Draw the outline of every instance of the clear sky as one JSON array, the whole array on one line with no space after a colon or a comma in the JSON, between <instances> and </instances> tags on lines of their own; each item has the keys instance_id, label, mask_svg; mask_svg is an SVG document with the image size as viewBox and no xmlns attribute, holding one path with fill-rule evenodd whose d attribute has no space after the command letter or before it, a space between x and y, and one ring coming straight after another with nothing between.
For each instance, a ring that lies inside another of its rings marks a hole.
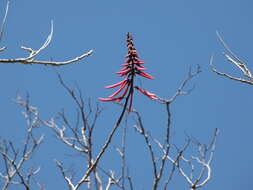
<instances>
[{"instance_id":1,"label":"clear sky","mask_svg":"<svg viewBox=\"0 0 253 190\"><path fill-rule=\"evenodd\" d=\"M50 31L50 20L54 20L54 35L51 44L38 58L45 60L51 59L61 61L75 57L93 48L95 53L90 57L75 64L59 67L44 66L38 65L0 64L0 83L1 87L0 100L0 138L10 139L19 144L24 136L25 121L22 116L20 107L11 101L18 94L24 95L29 92L31 99L31 103L39 108L41 115L45 118L53 117L64 107L70 117L74 115L75 109L71 100L60 85L57 76L57 71L70 86L74 87L77 83L86 98L90 98L95 105L98 97L105 97L112 92L103 88L108 85L120 80L114 73L118 71L127 51L126 47L125 36L127 32L132 32L134 39L135 45L142 60L144 60L149 73L154 76L155 80L142 80L145 88L165 98L173 95L180 83L187 74L189 67L194 67L199 63L203 72L193 80L189 87L196 83L196 88L190 95L179 97L172 106L173 122L173 138L180 147L184 142L186 133L195 137L201 141L208 143L215 127L220 129L213 165L212 180L205 186L205 190L219 189L224 190L249 190L253 188L252 171L253 167L252 138L253 131L252 120L252 99L253 87L222 78L211 72L209 65L210 56L214 53L214 64L221 70L240 77L240 73L221 55L223 50L215 34L216 29L220 32L233 51L252 68L253 29L252 25L253 11L252 13L253 2L249 0L240 1L236 0L159 0L155 1L145 0L135 0L121 1L117 0L101 1L95 0L89 1L81 0L69 1L51 0L35 1L31 0L21 1L11 0L7 22L1 46L7 46L7 50L0 54L0 58L13 58L27 55L18 47L25 45L36 49L43 43ZM69 150L60 144L49 130L42 130L47 137L41 148L33 158L32 164L41 166L42 170L37 179L46 185L47 189L63 189L65 185L54 163L54 159L62 159L67 165L79 168L74 159L82 158L70 156ZM130 153L136 155L136 159L129 158L130 171L136 175L136 189L148 189L151 176L145 176L150 170L150 164L146 152L143 148L143 139L134 132L129 125L128 140ZM135 95L134 106L143 116L145 126L155 137L160 138L165 122L164 107L140 95ZM104 110L97 127L98 143L108 135L104 132L110 130L120 111L119 107L111 103L100 103ZM172 183L178 189L188 189L187 185L182 177ZM6 1L2 0L0 4L0 18L3 18ZM115 156L104 160L111 164L119 158ZM55 183L55 178L61 182ZM111 147L110 152L116 151Z\"/></svg>"}]
</instances>

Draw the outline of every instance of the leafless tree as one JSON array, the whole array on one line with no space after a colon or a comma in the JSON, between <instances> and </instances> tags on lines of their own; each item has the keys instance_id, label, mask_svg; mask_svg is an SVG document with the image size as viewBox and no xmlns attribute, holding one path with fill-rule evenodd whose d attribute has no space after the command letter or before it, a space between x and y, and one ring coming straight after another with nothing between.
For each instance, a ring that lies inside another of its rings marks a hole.
<instances>
[{"instance_id":1,"label":"leafless tree","mask_svg":"<svg viewBox=\"0 0 253 190\"><path fill-rule=\"evenodd\" d=\"M123 131L122 138L121 147L116 147L115 155L118 153L122 161L119 167L121 172L117 175L115 171L103 169L103 162L100 161L109 146L112 146L112 140L116 130L120 125L125 114L121 113L119 117L104 143L101 147L97 155L94 154L94 147L95 142L93 132L96 126L96 122L102 110L98 103L95 109L92 108L90 101L85 102L80 89L76 91L67 86L59 74L59 79L61 84L74 102L78 110L75 125L70 122L64 111L61 111L58 116L47 120L41 118L36 107L30 106L29 99L23 100L19 97L14 101L25 108L24 114L29 126L27 131L28 135L23 148L24 150L19 162L29 161L29 155L36 149L43 139L43 137L38 139L34 137L32 131L40 126L46 126L54 132L61 143L79 153L86 159L86 167L83 167L83 171L81 176L78 180L66 170L63 163L58 160L55 161L58 168L69 189L76 190L86 185L87 190L94 188L101 190L105 189L108 190L113 186L119 189L135 189L133 179L128 170L125 150L127 143L125 138L126 134L126 125ZM165 105L167 116L163 142L159 141L148 132L143 124L142 117L136 109L132 108L131 112L136 116L136 123L133 127L143 138L149 153L152 167L153 181L151 189L167 189L175 171L179 172L190 186L191 190L203 187L211 178L211 164L213 157L218 130L216 129L210 145L203 144L191 137L187 138L185 146L180 149L173 144L173 140L171 134L171 121L172 115L170 110L170 106L179 96L191 93L193 89L185 90L187 83L201 72L199 66L196 72L189 71L187 78L181 84L173 97L166 99L160 98L156 101L162 105ZM30 170L26 173L21 173L22 164L17 163L17 152L12 142L2 144L2 150L1 155L5 161L6 169L6 173L1 173L1 177L4 179L7 186L11 184L19 184L24 185L27 189L31 189L30 180L39 170ZM184 155L190 147L195 147L199 155L188 158ZM189 165L191 173L187 173L185 168ZM62 120L62 125L57 124L57 118ZM33 144L31 149L27 148L29 142ZM15 175L19 177L20 181L14 181ZM198 166L202 169L196 175ZM125 110L124 105L118 104ZM10 158L12 153L15 158ZM107 183L103 180L107 178ZM11 153L7 148L10 147ZM156 152L160 152L158 156Z\"/></svg>"},{"instance_id":2,"label":"leafless tree","mask_svg":"<svg viewBox=\"0 0 253 190\"><path fill-rule=\"evenodd\" d=\"M59 81L61 85L70 97L77 109L76 120L73 124L63 110L56 116L49 119L42 118L37 107L30 105L29 95L24 99L19 96L14 100L17 104L23 107L23 114L27 122L26 137L23 144L19 146L13 141L3 140L0 145L0 155L3 163L0 167L0 177L3 182L2 189L6 190L11 186L17 185L22 186L27 190L34 189L45 189L45 185L43 185L35 179L40 170L39 166L31 167L29 164L32 155L40 146L45 137L42 135L40 136L34 131L40 128L45 127L53 132L64 147L68 147L78 153L86 161L86 165L83 165L79 177L75 177L71 172L69 172L61 159L55 160L56 165L68 189L75 190L86 188L87 189L108 190L113 188L125 190L128 189L135 190L135 180L128 168L127 161L127 152L128 142L126 136L128 126L127 121L130 114L135 117L136 124L130 130L134 129L143 140L149 153L152 169L153 181L149 188L153 190L162 189L167 189L176 171L182 176L184 180L188 183L191 190L204 187L211 178L212 171L211 166L215 149L216 139L219 131L216 128L210 144L206 145L192 137L188 137L183 147L180 148L173 144L172 128L171 123L172 119L171 104L177 100L179 96L190 94L194 88L186 89L188 82L195 77L201 72L199 65L194 73L191 68L186 78L179 87L174 95L169 98L162 98L142 89L141 91L155 101L165 107L166 115L166 123L163 129L165 134L161 142L151 134L146 128L143 123L143 116L133 107L128 107L128 101L131 97L134 88L140 90L137 86L130 85L130 93L124 98L125 104L117 103L122 109L114 125L110 130L109 134L103 134L107 137L97 152L94 148L95 142L94 130L97 128L97 121L102 111L101 105L97 104L93 107L90 100L85 100L80 89L75 90L68 86L60 75L58 75ZM37 50L27 47L22 46L21 48L29 52L28 56L23 58L7 59L0 59L0 63L42 64L46 65L59 66L74 63L92 54L92 50L74 59L62 62L41 61L34 58L51 43L53 32L53 22L51 22L51 31L43 45ZM115 134L122 125L125 118L126 123L123 129L121 141L115 148L115 152L111 152L108 156L115 154L119 155L121 162L118 166L118 171L113 171L113 169L106 169L102 160L106 155L108 148L113 146ZM0 41L3 36L4 30L6 23L10 1L8 1L0 32ZM197 155L191 155L188 157L187 151L191 148L196 149ZM5 51L7 47L2 47L0 51ZM132 49L133 51L133 44L129 43ZM190 167L190 172L188 173L187 167Z\"/></svg>"}]
</instances>

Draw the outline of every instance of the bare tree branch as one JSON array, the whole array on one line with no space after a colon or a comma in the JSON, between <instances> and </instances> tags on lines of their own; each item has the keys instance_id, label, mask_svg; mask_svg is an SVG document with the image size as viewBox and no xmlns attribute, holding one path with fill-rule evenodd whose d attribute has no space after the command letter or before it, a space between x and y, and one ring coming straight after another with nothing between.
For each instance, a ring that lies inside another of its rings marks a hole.
<instances>
[{"instance_id":1,"label":"bare tree branch","mask_svg":"<svg viewBox=\"0 0 253 190\"><path fill-rule=\"evenodd\" d=\"M128 173L127 171L127 178L129 185L130 190L134 190L132 179Z\"/></svg>"},{"instance_id":2,"label":"bare tree branch","mask_svg":"<svg viewBox=\"0 0 253 190\"><path fill-rule=\"evenodd\" d=\"M62 175L66 182L69 188L69 189L74 190L75 188L70 178L68 177L67 176L65 170L62 165L62 163L58 162L60 161L55 160L57 166L60 170Z\"/></svg>"},{"instance_id":3,"label":"bare tree branch","mask_svg":"<svg viewBox=\"0 0 253 190\"><path fill-rule=\"evenodd\" d=\"M97 170L98 169L104 174L105 174L106 177L108 177L108 182L110 181L113 182L114 186L115 184L119 189L123 189L124 187L122 186L120 182L121 182L122 177L120 177L116 178L115 176L115 172L111 170L110 171L106 171L106 170L99 166L97 166ZM108 185L108 183L106 184ZM111 184L110 185L111 187Z\"/></svg>"},{"instance_id":4,"label":"bare tree branch","mask_svg":"<svg viewBox=\"0 0 253 190\"><path fill-rule=\"evenodd\" d=\"M27 162L31 159L31 155L36 151L43 140L45 136L41 136L40 138L35 137L33 130L38 127L40 123L38 116L38 112L37 108L29 105L29 100L24 101L19 97L14 101L18 104L24 107L25 111L22 112L27 122L27 135L24 144L20 150L16 148L12 142L5 141L2 145L0 151L0 155L4 162L5 172L0 172L0 177L4 180L4 184L2 188L3 190L7 190L10 185L13 184L19 185L23 185L26 190L30 190L31 188L30 186L31 180L40 170L40 168L34 169L29 167L26 173L21 171L25 170L24 165Z\"/></svg>"},{"instance_id":5,"label":"bare tree branch","mask_svg":"<svg viewBox=\"0 0 253 190\"><path fill-rule=\"evenodd\" d=\"M92 136L92 132L95 126L96 121L101 111L98 106L93 110L89 101L86 106L79 88L79 96L70 88L66 85L59 74L59 79L61 84L74 101L77 106L77 118L75 124L72 124L63 110L59 115L63 122L63 126L59 127L54 118L48 121L42 119L39 115L36 107L30 106L28 96L26 102L20 98L16 98L15 102L26 108L24 113L27 123L29 132L36 128L41 124L50 128L54 131L61 142L85 156L87 160L87 165L84 172L78 180L74 183L73 176L69 176L61 161L55 161L69 189L74 190L80 189L83 184L87 184L87 189L91 189L95 186L99 190L109 190L115 186L120 189L134 189L132 179L127 170L125 175L126 166L125 153L126 144L125 140L126 136L126 128L124 128L121 147L116 149L121 158L121 176L117 178L114 171L107 172L98 164L110 144L116 130L119 126L126 110L127 100L123 108L122 112L111 132L99 151L95 158L92 149L93 140ZM143 136L151 158L153 177L152 189L155 190L162 188L166 190L169 183L176 169L177 169L190 185L193 190L204 186L211 179L211 168L210 166L215 148L216 135L209 147L203 146L198 141L194 141L198 148L199 156L193 156L189 159L186 159L183 154L188 146L189 142L182 150L178 150L178 154L172 158L171 149L171 122L172 118L170 108L170 104L175 101L178 96L191 93L192 89L185 90L187 83L200 72L199 66L196 72L189 71L188 75L171 98L158 100L158 102L166 105L167 119L165 127L164 139L162 143L153 138L144 127L141 116L135 109L130 110L137 115L137 125L134 126L137 132ZM20 171L17 163L19 152L10 144L8 150L13 152L14 156L9 158L5 155L3 163L9 163L12 158L12 163L16 164L10 168L8 164L5 164L7 173L0 173L0 177L8 181L8 184L21 184L27 189L31 188L30 183L30 179L40 170L31 170L24 174ZM28 158L32 149L25 145L22 151L24 158ZM202 168L198 176L194 177L194 162L198 163ZM181 165L181 163L185 163L190 166L191 170L189 175ZM35 144L40 144L40 140L38 140L31 134L28 139ZM158 156L152 142L157 144L161 150L162 154ZM15 175L20 179L18 181L12 177L14 170L18 170ZM168 162L172 163L172 167L169 171ZM106 185L103 176L107 176L107 181ZM93 119L88 119L90 115L94 115ZM126 185L125 178L129 184ZM72 134L67 133L68 129ZM90 114L95 111L95 114ZM210 153L208 158L208 153ZM205 179L205 174L207 174Z\"/></svg>"},{"instance_id":6,"label":"bare tree branch","mask_svg":"<svg viewBox=\"0 0 253 190\"><path fill-rule=\"evenodd\" d=\"M138 125L135 125L134 127L138 133L142 135L145 141L145 143L148 149L151 159L152 166L154 178L153 187L152 189L156 188L159 178L157 169L157 165L153 148L151 143L149 137L148 133L146 132L142 122L142 120L140 115L137 111L133 112L135 113L137 117Z\"/></svg>"},{"instance_id":7,"label":"bare tree branch","mask_svg":"<svg viewBox=\"0 0 253 190\"><path fill-rule=\"evenodd\" d=\"M96 169L100 160L111 142L112 138L120 124L125 112L127 108L128 97L121 113L114 127L96 157L94 159L92 152L92 143L93 145L92 136L94 127L98 117L102 110L101 110L97 104L97 109L95 110L95 114L91 123L88 120L89 115L91 114L92 110L90 103L88 105L88 112L86 115L84 108L84 101L82 96L80 90L79 91L80 96L78 97L75 92L66 85L60 75L58 75L61 84L74 101L77 106L78 110L78 116L81 115L82 125L80 131L79 124L79 116L77 119L76 125L74 128L69 122L65 115L64 111L60 113L60 118L62 118L64 125L63 127L60 127L56 124L54 119L47 121L40 119L41 123L50 128L56 133L59 140L68 146L79 152L84 153L89 156L87 158L88 165L86 170L83 175L80 179L75 185L70 178L66 178L62 164L58 164L61 162L56 162L58 168L60 168L62 175L65 175L65 181L69 181L68 184L72 183L74 185L68 185L70 189L75 190L79 189L82 184L86 183L89 190L91 187L91 180L92 176L91 175L93 172L94 176L95 183L98 189L101 189L101 183L102 185L101 179L98 174ZM108 182L108 188L111 186L112 182L120 186L116 179L112 176L115 176L111 174L110 179L110 185ZM72 133L72 135L67 137L65 134L66 126Z\"/></svg>"},{"instance_id":8,"label":"bare tree branch","mask_svg":"<svg viewBox=\"0 0 253 190\"><path fill-rule=\"evenodd\" d=\"M3 37L4 29L6 23L9 7L10 1L8 0L6 6L4 17L2 23L0 30L0 43ZM2 51L6 48L4 47L2 48L0 48L0 51Z\"/></svg>"},{"instance_id":9,"label":"bare tree branch","mask_svg":"<svg viewBox=\"0 0 253 190\"><path fill-rule=\"evenodd\" d=\"M106 141L100 150L100 151L95 160L85 173L80 181L77 183L76 188L77 190L80 186L80 185L84 183L90 174L95 168L100 160L102 156L105 152L107 148L111 142L112 138L113 137L123 118L125 112L127 108L128 97L125 104L125 105L121 113L119 118L116 123L109 135Z\"/></svg>"},{"instance_id":10,"label":"bare tree branch","mask_svg":"<svg viewBox=\"0 0 253 190\"><path fill-rule=\"evenodd\" d=\"M209 148L205 148L206 146L198 142L197 145L199 156L191 156L190 160L186 159L183 155L183 154L186 150L186 149L189 145L189 143L193 143L193 141L189 139L188 141L182 150L178 152L176 159L173 159L172 157L168 155L167 158L169 160L176 166L180 174L183 176L190 186L192 190L203 187L211 178L211 171L212 173L211 166L211 162L212 162L215 149L217 136L219 132L219 130L215 128L215 131L210 144L209 143ZM194 171L195 165L194 167L193 161L195 161L200 165L201 169L198 176L194 180ZM190 174L187 174L182 166L181 167L180 161L190 164L191 170ZM165 155L166 152L162 145L159 142L157 143L162 150ZM204 180L203 178L206 172L208 174Z\"/></svg>"},{"instance_id":11,"label":"bare tree branch","mask_svg":"<svg viewBox=\"0 0 253 190\"><path fill-rule=\"evenodd\" d=\"M167 121L165 129L166 130L163 145L158 141L156 139L152 139L150 135L146 132L144 127L142 123L142 120L140 115L137 111L133 109L133 112L136 114L138 123L134 127L138 133L142 135L144 138L146 146L147 145L151 159L153 171L154 180L153 181L153 185L152 189L154 190L158 189L159 182L160 182L162 177L163 177L167 159L168 158L171 146L170 138L171 134L171 117L170 104L175 101L178 96L183 95L190 94L193 89L194 88L192 88L188 90L184 90L187 84L190 80L196 76L201 72L200 67L198 64L196 72L192 72L190 68L187 77L183 81L179 87L174 95L170 98L166 99L158 98L158 102L166 105L167 119ZM163 155L159 158L160 162L158 163L155 158L154 148L153 147L151 141L150 143L150 138L160 145L160 149L161 147L163 151ZM164 189L166 189L170 181L175 170L175 165L173 165L173 167L169 175L169 176L164 185Z\"/></svg>"},{"instance_id":12,"label":"bare tree branch","mask_svg":"<svg viewBox=\"0 0 253 190\"><path fill-rule=\"evenodd\" d=\"M46 61L36 60L35 57L36 56L43 50L48 47L52 39L53 33L53 21L51 21L51 29L50 33L47 38L43 45L37 50L33 50L33 49L29 47L21 46L21 49L25 50L29 52L29 54L27 57L11 59L0 59L0 63L13 63L32 64L39 64L55 66L60 66L74 63L81 60L86 57L90 56L93 52L93 50L91 50L79 56L67 61L57 61L59 62L51 61ZM0 51L0 52L5 50L5 48L1 48Z\"/></svg>"},{"instance_id":13,"label":"bare tree branch","mask_svg":"<svg viewBox=\"0 0 253 190\"><path fill-rule=\"evenodd\" d=\"M225 42L217 30L216 35L217 35L219 40L222 44L225 50L224 55L229 62L233 64L242 72L243 76L247 78L248 79L239 78L223 72L221 72L215 68L215 67L213 64L213 56L211 56L209 64L210 65L213 72L219 75L229 79L244 83L251 85L253 85L253 77L250 70L248 68L246 63L245 63L241 60L233 53L229 47Z\"/></svg>"},{"instance_id":14,"label":"bare tree branch","mask_svg":"<svg viewBox=\"0 0 253 190\"><path fill-rule=\"evenodd\" d=\"M187 77L186 77L178 88L176 92L172 97L165 99L157 96L158 99L153 100L163 104L169 104L175 101L178 96L183 95L187 95L189 94L194 90L195 86L194 86L191 88L187 90L184 90L190 80L195 77L201 73L201 69L200 65L197 65L197 68L195 72L192 72L191 66L190 68L188 72L188 73Z\"/></svg>"},{"instance_id":15,"label":"bare tree branch","mask_svg":"<svg viewBox=\"0 0 253 190\"><path fill-rule=\"evenodd\" d=\"M125 190L125 178L126 162L126 141L127 125L126 127L127 123L127 119L126 121L126 124L123 129L122 139L121 146L122 151L121 152L118 148L119 155L120 154L122 164L121 162L121 170L122 186L122 190Z\"/></svg>"}]
</instances>

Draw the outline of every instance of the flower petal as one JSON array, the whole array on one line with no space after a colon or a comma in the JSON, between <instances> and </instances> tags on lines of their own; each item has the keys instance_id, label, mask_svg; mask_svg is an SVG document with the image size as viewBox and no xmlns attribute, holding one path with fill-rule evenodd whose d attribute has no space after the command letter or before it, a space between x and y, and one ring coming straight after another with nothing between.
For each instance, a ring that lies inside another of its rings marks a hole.
<instances>
[{"instance_id":1,"label":"flower petal","mask_svg":"<svg viewBox=\"0 0 253 190\"><path fill-rule=\"evenodd\" d=\"M124 89L128 82L126 81L122 83L120 87L116 92L109 96L109 98L111 98L117 95Z\"/></svg>"},{"instance_id":2,"label":"flower petal","mask_svg":"<svg viewBox=\"0 0 253 190\"><path fill-rule=\"evenodd\" d=\"M108 101L115 101L119 99L121 98L98 98L99 100L107 102ZM121 100L119 100L119 101L120 101Z\"/></svg>"},{"instance_id":3,"label":"flower petal","mask_svg":"<svg viewBox=\"0 0 253 190\"><path fill-rule=\"evenodd\" d=\"M139 61L134 64L144 64L144 62L143 61Z\"/></svg>"},{"instance_id":4,"label":"flower petal","mask_svg":"<svg viewBox=\"0 0 253 190\"><path fill-rule=\"evenodd\" d=\"M147 68L143 67L136 66L135 69L139 71L140 71L147 70L145 69Z\"/></svg>"},{"instance_id":5,"label":"flower petal","mask_svg":"<svg viewBox=\"0 0 253 190\"><path fill-rule=\"evenodd\" d=\"M154 79L154 77L146 73L142 72L138 72L136 73L146 78L150 79Z\"/></svg>"},{"instance_id":6,"label":"flower petal","mask_svg":"<svg viewBox=\"0 0 253 190\"><path fill-rule=\"evenodd\" d=\"M128 84L125 90L119 98L123 99L128 91L129 87L129 86Z\"/></svg>"},{"instance_id":7,"label":"flower petal","mask_svg":"<svg viewBox=\"0 0 253 190\"><path fill-rule=\"evenodd\" d=\"M129 106L129 111L130 113L133 101L133 96L134 90L132 89L134 81L134 76L137 74L141 76L149 79L153 79L154 77L144 72L143 72L146 68L143 66L144 62L140 60L136 49L135 49L132 36L128 33L127 36L127 44L128 52L126 56L125 55L126 58L123 64L120 65L124 66L120 69L121 70L115 73L124 78L125 79L119 82L105 87L106 88L113 88L118 87L118 89L111 95L107 98L99 98L99 100L104 101L112 101L119 102L123 99L124 99L126 95L129 97L128 108ZM159 100L159 97L152 93L138 87L139 86L134 86L134 89L135 88L143 94L151 99L155 100Z\"/></svg>"},{"instance_id":8,"label":"flower petal","mask_svg":"<svg viewBox=\"0 0 253 190\"><path fill-rule=\"evenodd\" d=\"M118 74L122 76L127 74L131 69L129 67L128 69L121 71L115 73Z\"/></svg>"},{"instance_id":9,"label":"flower petal","mask_svg":"<svg viewBox=\"0 0 253 190\"><path fill-rule=\"evenodd\" d=\"M125 79L115 84L104 87L106 88L114 88L121 85L123 83L129 79Z\"/></svg>"},{"instance_id":10,"label":"flower petal","mask_svg":"<svg viewBox=\"0 0 253 190\"><path fill-rule=\"evenodd\" d=\"M125 66L129 66L133 63L127 63L123 64L120 64L125 67Z\"/></svg>"},{"instance_id":11,"label":"flower petal","mask_svg":"<svg viewBox=\"0 0 253 190\"><path fill-rule=\"evenodd\" d=\"M135 88L140 92L151 99L155 100L159 100L159 98L153 93L147 91L143 89L138 87L138 86L133 87Z\"/></svg>"}]
</instances>

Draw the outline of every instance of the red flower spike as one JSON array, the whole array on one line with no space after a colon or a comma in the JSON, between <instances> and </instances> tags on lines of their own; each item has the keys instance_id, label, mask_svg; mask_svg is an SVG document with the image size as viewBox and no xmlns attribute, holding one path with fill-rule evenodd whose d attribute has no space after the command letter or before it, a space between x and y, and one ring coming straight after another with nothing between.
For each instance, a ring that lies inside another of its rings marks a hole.
<instances>
[{"instance_id":1,"label":"red flower spike","mask_svg":"<svg viewBox=\"0 0 253 190\"><path fill-rule=\"evenodd\" d=\"M125 79L115 84L104 87L107 88L112 88L119 87L119 89L107 98L99 98L99 100L104 101L112 101L119 102L123 99L126 99L126 104L130 105L129 106L129 111L131 111L131 105L132 107L134 89L136 89L143 94L151 99L155 100L159 100L159 99L156 95L138 87L139 86L134 86L134 80L137 75L149 79L153 79L153 76L150 75L142 71L147 69L143 66L144 62L140 60L137 52L134 46L132 37L129 32L127 35L127 44L128 52L126 56L125 55L126 59L124 64L121 64L123 67L120 71L115 73L122 77L123 77L124 75ZM115 96L120 95L117 97Z\"/></svg>"}]
</instances>

